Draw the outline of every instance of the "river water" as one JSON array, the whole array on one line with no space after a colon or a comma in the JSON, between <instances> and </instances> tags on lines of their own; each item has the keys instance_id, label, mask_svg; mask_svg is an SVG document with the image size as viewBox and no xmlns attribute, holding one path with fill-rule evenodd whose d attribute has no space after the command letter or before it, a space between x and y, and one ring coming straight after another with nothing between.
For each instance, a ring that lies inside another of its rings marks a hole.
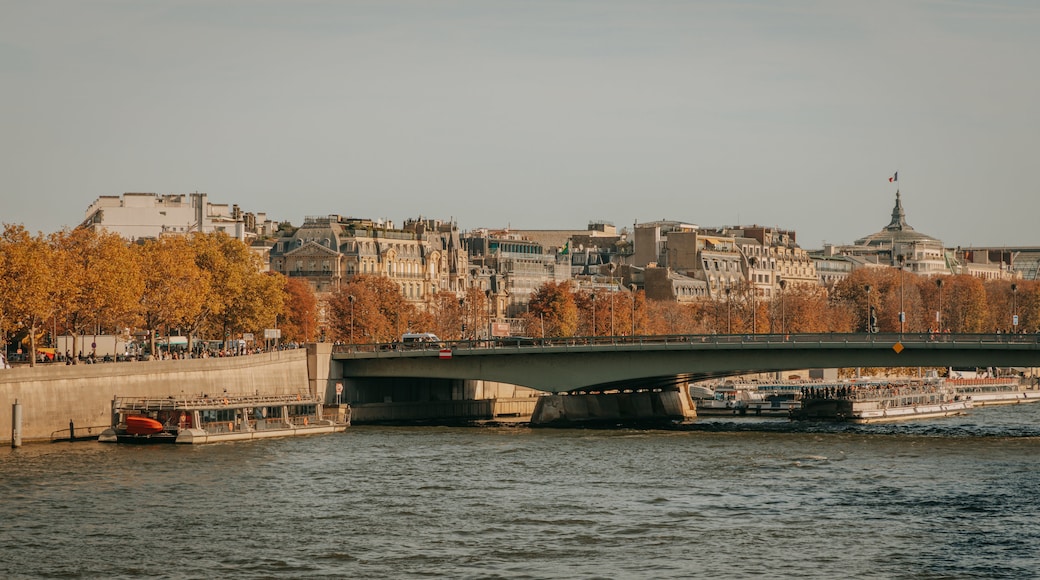
<instances>
[{"instance_id":1,"label":"river water","mask_svg":"<svg viewBox=\"0 0 1040 580\"><path fill-rule=\"evenodd\" d=\"M27 445L19 449L0 449L0 578L345 578L750 578L1022 578L1040 574L1040 404L976 409L967 416L887 426L798 425L775 419L704 419L685 430L532 430L525 427L352 427L345 434L197 446L117 446L90 442Z\"/></svg>"}]
</instances>

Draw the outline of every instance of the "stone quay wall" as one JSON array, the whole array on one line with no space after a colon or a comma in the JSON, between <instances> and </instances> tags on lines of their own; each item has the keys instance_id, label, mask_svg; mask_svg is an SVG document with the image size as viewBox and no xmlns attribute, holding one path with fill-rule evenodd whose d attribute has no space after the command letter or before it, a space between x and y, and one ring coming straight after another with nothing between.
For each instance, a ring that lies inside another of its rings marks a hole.
<instances>
[{"instance_id":1,"label":"stone quay wall","mask_svg":"<svg viewBox=\"0 0 1040 580\"><path fill-rule=\"evenodd\" d=\"M22 442L68 439L71 421L77 437L95 436L110 425L113 397L159 397L205 394L293 394L316 393L309 372L315 368L315 345L307 345L313 348L288 350L254 355L220 358L68 365L51 364L0 370L0 444L10 444L12 440L13 405L18 401L22 410Z\"/></svg>"}]
</instances>

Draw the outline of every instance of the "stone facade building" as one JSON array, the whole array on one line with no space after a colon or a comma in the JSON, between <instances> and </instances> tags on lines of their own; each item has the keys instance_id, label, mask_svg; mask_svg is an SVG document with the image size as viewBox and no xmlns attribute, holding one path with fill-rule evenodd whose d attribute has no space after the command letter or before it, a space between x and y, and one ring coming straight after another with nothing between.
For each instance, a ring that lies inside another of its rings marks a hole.
<instances>
[{"instance_id":1,"label":"stone facade building","mask_svg":"<svg viewBox=\"0 0 1040 580\"><path fill-rule=\"evenodd\" d=\"M395 229L392 223L330 215L323 217L308 217L293 234L277 241L270 251L271 269L290 277L305 278L319 295L329 293L358 274L368 274L388 277L400 287L403 296L409 301L423 303L439 291L444 290L460 293L464 290L467 264L456 225L435 220L408 220L402 229Z\"/></svg>"}]
</instances>

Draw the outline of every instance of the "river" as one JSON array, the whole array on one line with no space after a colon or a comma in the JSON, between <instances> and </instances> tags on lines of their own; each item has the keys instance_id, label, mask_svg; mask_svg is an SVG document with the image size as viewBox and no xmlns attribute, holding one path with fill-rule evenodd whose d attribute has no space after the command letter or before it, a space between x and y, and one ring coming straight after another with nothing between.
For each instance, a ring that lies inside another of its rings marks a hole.
<instances>
[{"instance_id":1,"label":"river","mask_svg":"<svg viewBox=\"0 0 1040 580\"><path fill-rule=\"evenodd\" d=\"M802 425L774 419L701 419L689 429L670 431L604 430L534 430L524 427L353 427L341 435L195 446L118 446L92 442L41 444L0 450L0 578L434 578L777 578L1032 578L1040 568L1040 404L976 409L966 416L886 426Z\"/></svg>"}]
</instances>

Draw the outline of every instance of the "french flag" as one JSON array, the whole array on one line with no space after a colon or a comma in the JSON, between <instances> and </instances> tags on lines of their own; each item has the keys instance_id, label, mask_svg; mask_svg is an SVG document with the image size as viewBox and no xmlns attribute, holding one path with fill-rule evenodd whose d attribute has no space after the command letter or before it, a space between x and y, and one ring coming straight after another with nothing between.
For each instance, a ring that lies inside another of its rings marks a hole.
<instances>
[{"instance_id":1,"label":"french flag","mask_svg":"<svg viewBox=\"0 0 1040 580\"><path fill-rule=\"evenodd\" d=\"M896 172L887 180L890 182L897 182L898 180L898 172Z\"/></svg>"}]
</instances>

